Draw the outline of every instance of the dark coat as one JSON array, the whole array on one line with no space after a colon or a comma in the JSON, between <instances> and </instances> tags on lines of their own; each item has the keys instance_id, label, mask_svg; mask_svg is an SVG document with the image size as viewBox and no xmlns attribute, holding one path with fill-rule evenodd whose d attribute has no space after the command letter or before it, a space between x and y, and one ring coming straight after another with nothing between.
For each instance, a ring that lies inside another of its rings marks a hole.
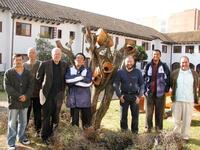
<instances>
[{"instance_id":1,"label":"dark coat","mask_svg":"<svg viewBox=\"0 0 200 150\"><path fill-rule=\"evenodd\" d=\"M160 61L158 64L158 68L156 82L157 86L156 84L156 95L157 97L161 97L166 94L164 93L167 92L168 92L170 88L170 71L166 63L164 63ZM147 94L146 96L150 94L152 94L151 88L152 82L152 67L153 63L152 61L146 65L145 70L144 76L145 82L145 94Z\"/></svg>"},{"instance_id":2,"label":"dark coat","mask_svg":"<svg viewBox=\"0 0 200 150\"><path fill-rule=\"evenodd\" d=\"M42 90L43 96L44 94L45 99L47 99L52 86L53 76L53 60L47 60L49 61L42 62L39 67L36 77L37 80L39 81L40 87ZM61 93L62 93L62 97L64 97L65 86L65 82L64 77L66 71L67 65L67 63L63 61L60 62L61 68L61 76L57 78L61 78L62 79L61 86L61 91L58 92Z\"/></svg>"},{"instance_id":3,"label":"dark coat","mask_svg":"<svg viewBox=\"0 0 200 150\"><path fill-rule=\"evenodd\" d=\"M12 68L8 70L7 70L4 75L4 83L5 91L6 91L8 95L8 99L9 109L21 109L29 107L30 103L30 98L32 94L33 88L33 82L31 72L25 69L20 77L19 76L15 70L16 69ZM19 101L19 96L22 96L20 95L25 95L27 98L28 99L24 102Z\"/></svg>"},{"instance_id":4,"label":"dark coat","mask_svg":"<svg viewBox=\"0 0 200 150\"><path fill-rule=\"evenodd\" d=\"M92 84L92 73L90 68L86 68L82 66L78 71L73 65L72 67L68 68L65 75L65 79L68 86L67 104L68 107L72 108L76 107L81 108L86 108L91 106L91 94L90 87ZM83 76L83 71L85 72Z\"/></svg>"}]
</instances>

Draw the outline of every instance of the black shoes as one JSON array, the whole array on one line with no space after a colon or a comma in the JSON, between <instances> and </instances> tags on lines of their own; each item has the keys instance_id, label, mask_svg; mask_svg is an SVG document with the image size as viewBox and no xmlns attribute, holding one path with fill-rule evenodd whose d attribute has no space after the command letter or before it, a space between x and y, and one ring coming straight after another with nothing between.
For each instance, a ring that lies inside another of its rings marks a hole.
<instances>
[{"instance_id":1,"label":"black shoes","mask_svg":"<svg viewBox=\"0 0 200 150\"><path fill-rule=\"evenodd\" d=\"M47 145L50 145L51 144L50 139L43 139L43 143Z\"/></svg>"}]
</instances>

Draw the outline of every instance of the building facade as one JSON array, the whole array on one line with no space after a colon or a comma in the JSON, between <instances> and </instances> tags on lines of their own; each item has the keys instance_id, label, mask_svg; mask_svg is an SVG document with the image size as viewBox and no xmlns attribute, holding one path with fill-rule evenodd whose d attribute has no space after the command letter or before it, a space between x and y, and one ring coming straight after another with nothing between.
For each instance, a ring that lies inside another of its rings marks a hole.
<instances>
[{"instance_id":1,"label":"building facade","mask_svg":"<svg viewBox=\"0 0 200 150\"><path fill-rule=\"evenodd\" d=\"M168 24L167 31L169 33L174 32L178 32L195 31L200 30L200 10L196 9L189 9L191 10L186 10L183 12L177 13L170 16L168 20Z\"/></svg>"},{"instance_id":2,"label":"building facade","mask_svg":"<svg viewBox=\"0 0 200 150\"><path fill-rule=\"evenodd\" d=\"M181 56L184 55L188 55L195 69L199 64L198 62L200 41L192 42L188 43L194 45L194 52L185 53L185 49L187 49L188 44L183 42L178 42L174 35L161 33L151 28L133 23L113 18L92 13L71 8L40 1L34 0L0 0L0 71L2 72L11 67L12 55L16 53L26 54L27 49L30 47L36 47L36 43L35 40L39 38L44 38L51 42L54 46L56 40L60 40L63 45L73 39L72 49L74 54L81 52L85 53L88 58L89 56L86 50L87 44L85 41L84 32L84 27L90 26L94 33L100 27L106 29L113 39L115 45L117 42L117 49L123 47L125 43L133 43L144 47L148 55L148 60L144 61L146 62L150 61L152 57L152 50L159 49L162 51L162 55L161 59L171 68L173 68L174 63L178 63ZM177 46L181 46L181 53L176 53L175 48L176 50ZM144 64L137 66L143 69L145 62ZM113 50L114 46L110 48Z\"/></svg>"}]
</instances>

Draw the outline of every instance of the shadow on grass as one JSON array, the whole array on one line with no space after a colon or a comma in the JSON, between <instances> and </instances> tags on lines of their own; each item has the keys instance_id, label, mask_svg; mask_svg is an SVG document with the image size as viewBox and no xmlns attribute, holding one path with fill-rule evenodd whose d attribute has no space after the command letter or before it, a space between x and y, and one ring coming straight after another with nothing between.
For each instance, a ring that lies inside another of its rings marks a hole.
<instances>
[{"instance_id":1,"label":"shadow on grass","mask_svg":"<svg viewBox=\"0 0 200 150\"><path fill-rule=\"evenodd\" d=\"M191 138L189 143L199 146L200 146L200 138L199 140L197 139Z\"/></svg>"},{"instance_id":2,"label":"shadow on grass","mask_svg":"<svg viewBox=\"0 0 200 150\"><path fill-rule=\"evenodd\" d=\"M192 120L191 125L191 126L196 127L196 126L200 126L200 120Z\"/></svg>"}]
</instances>

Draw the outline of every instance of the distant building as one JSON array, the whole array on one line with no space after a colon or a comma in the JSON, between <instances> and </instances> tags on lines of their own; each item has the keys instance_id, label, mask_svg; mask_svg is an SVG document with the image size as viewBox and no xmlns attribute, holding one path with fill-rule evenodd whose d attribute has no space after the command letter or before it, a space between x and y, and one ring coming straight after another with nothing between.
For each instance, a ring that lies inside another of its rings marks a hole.
<instances>
[{"instance_id":1,"label":"distant building","mask_svg":"<svg viewBox=\"0 0 200 150\"><path fill-rule=\"evenodd\" d=\"M200 31L169 34L164 34L152 28L131 22L118 19L93 13L58 5L36 0L0 0L0 72L5 70L11 67L12 54L17 53L26 55L27 48L36 46L35 39L38 38L45 38L54 45L56 40L60 40L63 45L73 39L72 49L74 53L83 52L88 58L89 56L86 49L87 45L85 41L84 32L84 27L90 26L93 33L100 27L104 28L113 37L114 45L116 44L118 49L119 49L128 43L143 46L148 55L148 59L139 66L139 69L144 69L144 64L152 59L152 50L159 49L162 51L162 61L166 62L171 69L178 67L179 60L182 55L187 55L191 61L191 66L195 69L200 70L200 64L199 60L200 56ZM114 51L114 46L110 48Z\"/></svg>"},{"instance_id":2,"label":"distant building","mask_svg":"<svg viewBox=\"0 0 200 150\"><path fill-rule=\"evenodd\" d=\"M195 31L200 30L200 10L196 9L189 9L191 10L186 10L183 12L177 13L170 16L168 20L168 24L167 31L169 33L174 32L178 32Z\"/></svg>"}]
</instances>

